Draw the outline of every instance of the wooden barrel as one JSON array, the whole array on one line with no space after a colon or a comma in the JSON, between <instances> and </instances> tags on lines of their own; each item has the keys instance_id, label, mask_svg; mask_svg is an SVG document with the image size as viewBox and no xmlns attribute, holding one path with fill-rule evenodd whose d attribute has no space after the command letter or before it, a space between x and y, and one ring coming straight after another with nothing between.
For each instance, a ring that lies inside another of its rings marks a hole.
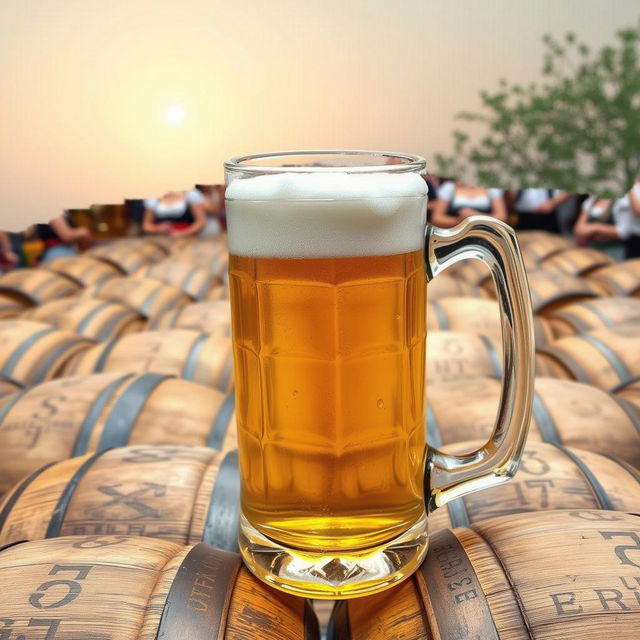
<instances>
[{"instance_id":1,"label":"wooden barrel","mask_svg":"<svg viewBox=\"0 0 640 640\"><path fill-rule=\"evenodd\" d=\"M556 271L573 276L584 276L596 270L616 263L615 259L611 256L595 249L591 248L577 247L556 253L542 261L541 268L548 271Z\"/></svg>"},{"instance_id":2,"label":"wooden barrel","mask_svg":"<svg viewBox=\"0 0 640 640\"><path fill-rule=\"evenodd\" d=\"M486 336L450 331L432 331L427 334L427 353L426 376L428 384L482 376L500 377L502 370L501 354L502 350L500 342Z\"/></svg>"},{"instance_id":3,"label":"wooden barrel","mask_svg":"<svg viewBox=\"0 0 640 640\"><path fill-rule=\"evenodd\" d=\"M598 293L588 282L580 278L561 273L544 271L529 272L528 279L532 302L533 313L546 316L567 305L577 301L597 297Z\"/></svg>"},{"instance_id":4,"label":"wooden barrel","mask_svg":"<svg viewBox=\"0 0 640 640\"><path fill-rule=\"evenodd\" d=\"M535 241L544 240L548 238L553 238L559 235L550 231L534 229L520 230L516 229L516 233L519 245L524 246Z\"/></svg>"},{"instance_id":5,"label":"wooden barrel","mask_svg":"<svg viewBox=\"0 0 640 640\"><path fill-rule=\"evenodd\" d=\"M221 277L226 273L228 266L228 251L226 243L220 239L216 237L216 239L211 239L196 241L191 243L185 247L179 248L172 252L172 259L176 261L198 266L207 270Z\"/></svg>"},{"instance_id":6,"label":"wooden barrel","mask_svg":"<svg viewBox=\"0 0 640 640\"><path fill-rule=\"evenodd\" d=\"M0 294L5 298L11 298L25 305L39 305L49 301L77 294L80 290L80 286L72 279L63 275L38 268L31 269L17 269L6 273L0 276Z\"/></svg>"},{"instance_id":7,"label":"wooden barrel","mask_svg":"<svg viewBox=\"0 0 640 640\"><path fill-rule=\"evenodd\" d=\"M485 335L499 342L502 334L499 308L496 301L474 298L458 298L453 297L440 300L430 300L427 304L427 331L448 330ZM549 323L543 318L537 316L533 318L536 346L540 347L554 340L555 336Z\"/></svg>"},{"instance_id":8,"label":"wooden barrel","mask_svg":"<svg viewBox=\"0 0 640 640\"><path fill-rule=\"evenodd\" d=\"M0 323L0 376L9 377L23 384L36 384L58 376L69 360L75 355L88 349L94 342L72 332L58 329L43 323L26 320L7 320Z\"/></svg>"},{"instance_id":9,"label":"wooden barrel","mask_svg":"<svg viewBox=\"0 0 640 640\"><path fill-rule=\"evenodd\" d=\"M588 278L591 283L601 289L605 294L619 296L629 296L640 297L640 258L636 258L603 268L589 274Z\"/></svg>"},{"instance_id":10,"label":"wooden barrel","mask_svg":"<svg viewBox=\"0 0 640 640\"><path fill-rule=\"evenodd\" d=\"M191 304L174 310L169 310L150 323L149 329L170 329L179 328L196 330L208 333L212 335L231 336L231 313L229 300L217 300Z\"/></svg>"},{"instance_id":11,"label":"wooden barrel","mask_svg":"<svg viewBox=\"0 0 640 640\"><path fill-rule=\"evenodd\" d=\"M571 510L516 515L494 518L465 527L437 532L430 537L428 557L418 571L395 589L371 596L340 602L334 612L329 640L388 640L392 638L411 640L457 639L497 640L518 639L555 640L602 640L603 636L630 640L637 637L640 621L638 548L640 537L640 519L637 515L593 510Z\"/></svg>"},{"instance_id":12,"label":"wooden barrel","mask_svg":"<svg viewBox=\"0 0 640 640\"><path fill-rule=\"evenodd\" d=\"M565 370L567 375L573 379L605 389L610 389L628 382L640 374L640 323L628 323L621 325L598 329L577 335L561 338L542 348L539 352L555 362L555 366Z\"/></svg>"},{"instance_id":13,"label":"wooden barrel","mask_svg":"<svg viewBox=\"0 0 640 640\"><path fill-rule=\"evenodd\" d=\"M572 248L572 243L563 236L553 234L549 234L544 237L535 238L522 244L521 249L522 253L530 259L539 264L539 263L553 255Z\"/></svg>"},{"instance_id":14,"label":"wooden barrel","mask_svg":"<svg viewBox=\"0 0 640 640\"><path fill-rule=\"evenodd\" d=\"M47 263L43 268L66 276L72 279L82 287L87 287L102 283L104 281L121 275L121 271L113 265L85 254L77 256L64 256L57 258L52 261Z\"/></svg>"},{"instance_id":15,"label":"wooden barrel","mask_svg":"<svg viewBox=\"0 0 640 640\"><path fill-rule=\"evenodd\" d=\"M613 389L615 396L622 400L632 404L640 414L640 377L635 377L630 381Z\"/></svg>"},{"instance_id":16,"label":"wooden barrel","mask_svg":"<svg viewBox=\"0 0 640 640\"><path fill-rule=\"evenodd\" d=\"M0 398L5 396L10 395L18 391L24 387L23 384L9 377L5 376L0 376Z\"/></svg>"},{"instance_id":17,"label":"wooden barrel","mask_svg":"<svg viewBox=\"0 0 640 640\"><path fill-rule=\"evenodd\" d=\"M0 545L23 540L30 540L70 535L137 535L155 537L183 544L193 544L201 541L221 548L237 551L237 540L240 504L240 482L237 451L222 453L209 448L178 446L151 446L147 445L110 449L43 466L16 485L0 504Z\"/></svg>"},{"instance_id":18,"label":"wooden barrel","mask_svg":"<svg viewBox=\"0 0 640 640\"><path fill-rule=\"evenodd\" d=\"M447 274L441 274L428 282L427 293L427 298L429 301L452 297L463 297L490 298L491 294L483 288L480 288L468 282L461 279L457 279Z\"/></svg>"},{"instance_id":19,"label":"wooden barrel","mask_svg":"<svg viewBox=\"0 0 640 640\"><path fill-rule=\"evenodd\" d=\"M123 303L135 310L141 315L148 319L154 318L169 309L189 304L192 300L179 289L152 278L135 278L131 277L125 278L121 277L108 280L98 285L88 288L83 292L82 297L87 298L94 298Z\"/></svg>"},{"instance_id":20,"label":"wooden barrel","mask_svg":"<svg viewBox=\"0 0 640 640\"><path fill-rule=\"evenodd\" d=\"M198 301L209 299L210 294L216 297L216 290L220 290L220 279L210 271L199 267L176 261L166 260L144 268L136 273L136 277L144 277L158 280L179 289L193 300Z\"/></svg>"},{"instance_id":21,"label":"wooden barrel","mask_svg":"<svg viewBox=\"0 0 640 640\"><path fill-rule=\"evenodd\" d=\"M229 393L234 387L232 346L230 338L184 329L171 329L136 333L123 336L94 347L68 364L64 375L72 375L109 372L137 373L152 372L172 375Z\"/></svg>"},{"instance_id":22,"label":"wooden barrel","mask_svg":"<svg viewBox=\"0 0 640 640\"><path fill-rule=\"evenodd\" d=\"M532 511L567 509L600 509L618 511L634 511L640 504L640 472L622 459L578 449L567 448L562 445L530 441L526 445L518 471L513 479L504 484L456 499L429 515L429 532L450 527L466 526L489 518ZM478 449L482 441L461 443L449 448L458 453L470 452Z\"/></svg>"},{"instance_id":23,"label":"wooden barrel","mask_svg":"<svg viewBox=\"0 0 640 640\"><path fill-rule=\"evenodd\" d=\"M243 566L239 555L201 543L192 547L152 538L103 534L94 536L71 536L19 543L0 550L0 619L4 636L9 640L43 639L114 640L235 640L261 638L272 640L319 640L317 622L311 606L304 600L272 589L262 583Z\"/></svg>"},{"instance_id":24,"label":"wooden barrel","mask_svg":"<svg viewBox=\"0 0 640 640\"><path fill-rule=\"evenodd\" d=\"M115 266L124 274L130 274L140 269L146 265L152 264L161 260L166 256L166 252L156 244L145 242L135 239L124 239L93 247L87 252L93 257L106 262Z\"/></svg>"},{"instance_id":25,"label":"wooden barrel","mask_svg":"<svg viewBox=\"0 0 640 640\"><path fill-rule=\"evenodd\" d=\"M86 299L73 297L50 302L27 311L22 317L26 319L47 323L60 329L67 329L87 338L100 342L132 332L139 331L145 326L145 318L125 304L94 299Z\"/></svg>"},{"instance_id":26,"label":"wooden barrel","mask_svg":"<svg viewBox=\"0 0 640 640\"><path fill-rule=\"evenodd\" d=\"M454 264L447 268L447 275L456 279L461 279L479 287L486 283L491 282L491 273L489 269L484 263L477 260L465 260Z\"/></svg>"},{"instance_id":27,"label":"wooden barrel","mask_svg":"<svg viewBox=\"0 0 640 640\"><path fill-rule=\"evenodd\" d=\"M0 294L0 320L18 317L30 306L26 301L17 299L13 296Z\"/></svg>"},{"instance_id":28,"label":"wooden barrel","mask_svg":"<svg viewBox=\"0 0 640 640\"><path fill-rule=\"evenodd\" d=\"M634 298L618 297L603 297L579 302L566 306L559 310L550 314L548 319L556 336L561 337L586 332L604 327L610 327L631 322L637 322L640 326L640 300Z\"/></svg>"},{"instance_id":29,"label":"wooden barrel","mask_svg":"<svg viewBox=\"0 0 640 640\"><path fill-rule=\"evenodd\" d=\"M585 384L549 378L536 378L535 391L528 439L583 449L618 457L640 468L640 412L636 412L631 404L604 391ZM487 440L493 428L499 400L501 385L499 379L479 378L427 385L427 440L433 447L471 440Z\"/></svg>"},{"instance_id":30,"label":"wooden barrel","mask_svg":"<svg viewBox=\"0 0 640 640\"><path fill-rule=\"evenodd\" d=\"M236 449L235 398L233 394L226 396L210 388L164 375L147 373L142 375L105 374L59 379L27 389L13 395L0 398L0 493L11 486L23 476L48 463L91 452L100 452L110 447L130 445L154 445L159 444L205 446L224 451Z\"/></svg>"}]
</instances>

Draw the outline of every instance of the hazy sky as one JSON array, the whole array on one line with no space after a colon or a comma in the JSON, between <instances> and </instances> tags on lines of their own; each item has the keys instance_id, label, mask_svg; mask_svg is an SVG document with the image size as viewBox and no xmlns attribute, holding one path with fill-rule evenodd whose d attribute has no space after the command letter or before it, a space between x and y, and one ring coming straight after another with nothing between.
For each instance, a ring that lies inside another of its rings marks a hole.
<instances>
[{"instance_id":1,"label":"hazy sky","mask_svg":"<svg viewBox=\"0 0 640 640\"><path fill-rule=\"evenodd\" d=\"M455 112L479 106L478 91L495 87L500 77L527 82L539 78L543 48L540 37L547 32L560 35L571 29L595 46L613 41L615 30L635 24L640 14L638 0L315 0L3 0L0 4L0 177L2 189L1 228L23 228L29 220L46 220L69 208L119 201L126 197L144 197L192 185L222 181L222 162L230 155L291 148L372 148L418 152L429 158L437 151L447 150ZM167 108L174 106L173 115L183 122L167 122Z\"/></svg>"}]
</instances>

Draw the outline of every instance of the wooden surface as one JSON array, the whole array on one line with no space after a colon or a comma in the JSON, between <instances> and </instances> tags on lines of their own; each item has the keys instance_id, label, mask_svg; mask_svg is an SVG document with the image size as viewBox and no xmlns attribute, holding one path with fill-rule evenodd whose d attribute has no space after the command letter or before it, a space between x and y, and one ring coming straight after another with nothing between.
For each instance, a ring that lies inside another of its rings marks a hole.
<instances>
[{"instance_id":1,"label":"wooden surface","mask_svg":"<svg viewBox=\"0 0 640 640\"><path fill-rule=\"evenodd\" d=\"M558 338L579 333L583 333L596 329L634 322L640 326L640 299L625 297L603 297L584 301L568 305L555 312L551 313L548 320Z\"/></svg>"},{"instance_id":2,"label":"wooden surface","mask_svg":"<svg viewBox=\"0 0 640 640\"><path fill-rule=\"evenodd\" d=\"M626 408L612 395L602 390L572 381L536 378L532 419L528 437L529 441L540 440L616 456L640 468L640 419ZM429 385L427 392L428 403L427 418L427 439L434 446L472 440L487 440L493 428L500 395L500 381L489 378L456 381Z\"/></svg>"},{"instance_id":3,"label":"wooden surface","mask_svg":"<svg viewBox=\"0 0 640 640\"><path fill-rule=\"evenodd\" d=\"M640 539L640 517L621 513L581 510L529 513L492 519L450 532L445 530L431 537L429 553L422 569L396 589L369 597L350 600L337 617L338 628L329 640L434 640L438 639L525 640L533 638L537 640L600 640L604 637L633 639L640 627L640 607L637 599Z\"/></svg>"},{"instance_id":4,"label":"wooden surface","mask_svg":"<svg viewBox=\"0 0 640 640\"><path fill-rule=\"evenodd\" d=\"M97 285L85 289L81 295L85 298L96 298L109 301L120 302L129 306L147 319L156 317L169 309L185 305L190 302L190 298L179 289L155 279L149 278L120 277L111 279Z\"/></svg>"},{"instance_id":5,"label":"wooden surface","mask_svg":"<svg viewBox=\"0 0 640 640\"><path fill-rule=\"evenodd\" d=\"M436 382L444 382L456 379L469 378L481 376L489 376L500 377L502 366L501 354L502 350L500 341L483 336L453 331L430 331L427 335L427 356L426 375L428 386Z\"/></svg>"},{"instance_id":6,"label":"wooden surface","mask_svg":"<svg viewBox=\"0 0 640 640\"><path fill-rule=\"evenodd\" d=\"M225 568L238 563L237 556L205 546L192 548L153 538L102 535L66 537L18 544L0 552L0 628L11 634L6 638L49 638L129 640L242 640L262 638L273 640L318 640L313 614L302 599L286 595L265 586L241 567L235 574ZM168 616L179 616L180 635L166 633L171 627L167 621ZM188 562L194 552L198 554L198 563ZM216 622L221 630L220 635L212 635ZM219 620L211 614L217 611L223 613Z\"/></svg>"},{"instance_id":7,"label":"wooden surface","mask_svg":"<svg viewBox=\"0 0 640 640\"><path fill-rule=\"evenodd\" d=\"M166 256L166 251L156 244L142 240L134 239L122 239L117 241L99 245L91 248L87 253L93 257L97 258L115 266L124 274L130 274L140 269L146 265L152 264L161 260Z\"/></svg>"},{"instance_id":8,"label":"wooden surface","mask_svg":"<svg viewBox=\"0 0 640 640\"><path fill-rule=\"evenodd\" d=\"M176 309L169 310L150 323L149 329L171 329L178 328L195 330L215 335L231 337L231 312L229 300L212 300L192 304Z\"/></svg>"},{"instance_id":9,"label":"wooden surface","mask_svg":"<svg viewBox=\"0 0 640 640\"><path fill-rule=\"evenodd\" d=\"M218 336L187 329L170 329L129 334L92 348L80 357L71 362L65 371L66 375L73 375L106 372L141 373L148 372L168 374L215 388L226 393L233 389L233 358L230 338Z\"/></svg>"},{"instance_id":10,"label":"wooden surface","mask_svg":"<svg viewBox=\"0 0 640 640\"><path fill-rule=\"evenodd\" d=\"M47 324L33 321L12 319L0 322L0 376L9 377L23 384L36 384L53 378L59 375L66 364L73 356L89 348L94 342L72 332L58 329Z\"/></svg>"},{"instance_id":11,"label":"wooden surface","mask_svg":"<svg viewBox=\"0 0 640 640\"><path fill-rule=\"evenodd\" d=\"M561 338L542 348L540 352L555 362L556 366L563 369L575 380L605 389L612 389L623 384L640 375L640 332L638 323L631 322L625 324L593 330L582 334Z\"/></svg>"},{"instance_id":12,"label":"wooden surface","mask_svg":"<svg viewBox=\"0 0 640 640\"><path fill-rule=\"evenodd\" d=\"M237 550L240 483L236 452L222 453L209 448L168 445L160 446L142 445L111 449L98 454L93 453L59 462L16 484L0 503L0 545L21 540L31 540L69 535L136 535L154 537L183 544L191 544L203 541L228 550Z\"/></svg>"},{"instance_id":13,"label":"wooden surface","mask_svg":"<svg viewBox=\"0 0 640 640\"><path fill-rule=\"evenodd\" d=\"M640 297L640 258L636 258L597 270L588 276L589 281L602 289L603 293L616 296L631 296Z\"/></svg>"},{"instance_id":14,"label":"wooden surface","mask_svg":"<svg viewBox=\"0 0 640 640\"><path fill-rule=\"evenodd\" d=\"M111 278L121 275L121 270L111 264L85 254L77 256L65 256L57 258L45 264L42 268L51 271L64 275L76 281L80 286L85 287L93 286Z\"/></svg>"},{"instance_id":15,"label":"wooden surface","mask_svg":"<svg viewBox=\"0 0 640 640\"><path fill-rule=\"evenodd\" d=\"M5 298L9 298L26 305L39 305L49 301L76 294L80 291L81 287L72 279L63 275L42 269L36 268L32 269L17 269L0 275L0 294Z\"/></svg>"},{"instance_id":16,"label":"wooden surface","mask_svg":"<svg viewBox=\"0 0 640 640\"><path fill-rule=\"evenodd\" d=\"M595 249L586 247L577 247L557 252L541 261L541 268L545 270L556 271L573 276L584 276L596 270L616 263L615 259L611 256Z\"/></svg>"},{"instance_id":17,"label":"wooden surface","mask_svg":"<svg viewBox=\"0 0 640 640\"><path fill-rule=\"evenodd\" d=\"M84 337L98 342L102 342L129 333L140 331L144 326L146 321L143 316L129 306L122 303L101 300L72 297L49 302L25 312L22 316L24 319L33 320L49 324L58 328L72 331Z\"/></svg>"},{"instance_id":18,"label":"wooden surface","mask_svg":"<svg viewBox=\"0 0 640 640\"><path fill-rule=\"evenodd\" d=\"M429 531L434 532L447 527L465 526L494 517L527 512L566 509L600 509L618 511L632 511L640 508L640 472L630 465L619 459L584 450L564 447L559 445L530 440L526 445L518 472L512 480L496 487L479 491L458 499L436 510L429 515ZM484 442L476 441L451 445L446 448L460 454L477 450ZM439 480L435 473L434 484Z\"/></svg>"},{"instance_id":19,"label":"wooden surface","mask_svg":"<svg viewBox=\"0 0 640 640\"><path fill-rule=\"evenodd\" d=\"M528 273L528 279L531 295L533 313L546 316L563 307L579 300L598 297L598 292L584 279L557 272L540 270Z\"/></svg>"},{"instance_id":20,"label":"wooden surface","mask_svg":"<svg viewBox=\"0 0 640 640\"><path fill-rule=\"evenodd\" d=\"M0 320L15 318L21 315L25 309L29 308L32 305L24 299L18 299L13 295L0 294Z\"/></svg>"},{"instance_id":21,"label":"wooden surface","mask_svg":"<svg viewBox=\"0 0 640 640\"><path fill-rule=\"evenodd\" d=\"M535 237L526 238L520 235L518 237L522 254L531 260L539 264L545 259L553 255L572 248L572 241L566 238L555 234L546 234Z\"/></svg>"},{"instance_id":22,"label":"wooden surface","mask_svg":"<svg viewBox=\"0 0 640 640\"><path fill-rule=\"evenodd\" d=\"M207 446L226 451L237 448L234 398L198 384L154 374L111 374L63 378L35 386L20 393L0 398L0 493L45 464L113 446L158 444Z\"/></svg>"},{"instance_id":23,"label":"wooden surface","mask_svg":"<svg viewBox=\"0 0 640 640\"><path fill-rule=\"evenodd\" d=\"M442 273L429 282L427 288L427 300L438 300L450 297L475 297L490 298L491 294L483 288L480 288L468 282L461 279L457 279L446 273Z\"/></svg>"},{"instance_id":24,"label":"wooden surface","mask_svg":"<svg viewBox=\"0 0 640 640\"><path fill-rule=\"evenodd\" d=\"M136 272L135 276L155 279L178 288L193 300L198 301L208 299L220 285L220 278L207 269L173 260L164 260Z\"/></svg>"}]
</instances>

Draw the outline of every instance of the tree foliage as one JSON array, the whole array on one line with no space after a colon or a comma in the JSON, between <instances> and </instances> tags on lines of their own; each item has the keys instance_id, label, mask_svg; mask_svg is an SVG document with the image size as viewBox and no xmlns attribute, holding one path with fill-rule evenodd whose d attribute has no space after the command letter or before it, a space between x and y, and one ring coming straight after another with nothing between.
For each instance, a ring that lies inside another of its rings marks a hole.
<instances>
[{"instance_id":1,"label":"tree foliage","mask_svg":"<svg viewBox=\"0 0 640 640\"><path fill-rule=\"evenodd\" d=\"M483 184L515 188L530 186L558 187L573 192L589 192L604 195L618 195L627 191L640 172L640 20L637 27L618 31L615 45L593 52L571 32L560 41L548 34L543 38L545 49L541 82L524 86L501 80L498 91L481 91L482 113L463 112L456 116L481 132L478 138L466 131L453 131L454 151L452 155L436 154L436 171L442 175L454 175Z\"/></svg>"}]
</instances>

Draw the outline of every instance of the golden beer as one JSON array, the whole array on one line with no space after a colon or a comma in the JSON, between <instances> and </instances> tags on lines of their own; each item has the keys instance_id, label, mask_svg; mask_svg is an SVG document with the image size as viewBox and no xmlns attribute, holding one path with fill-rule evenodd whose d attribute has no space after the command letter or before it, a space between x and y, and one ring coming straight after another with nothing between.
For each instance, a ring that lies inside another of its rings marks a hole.
<instances>
[{"instance_id":1,"label":"golden beer","mask_svg":"<svg viewBox=\"0 0 640 640\"><path fill-rule=\"evenodd\" d=\"M533 389L533 338L529 293L512 229L489 218L468 219L454 229L441 230L426 224L425 159L405 154L318 151L262 154L233 159L226 163L226 199L238 441L241 482L241 507L238 544L245 564L257 577L275 587L303 597L340 599L374 593L406 579L421 565L428 548L427 513L466 493L505 482L515 473L527 433ZM476 451L458 458L425 444L425 346L426 282L449 264L468 258L481 258L494 272L505 340L505 383L493 436Z\"/></svg>"},{"instance_id":2,"label":"golden beer","mask_svg":"<svg viewBox=\"0 0 640 640\"><path fill-rule=\"evenodd\" d=\"M269 538L296 549L329 552L371 548L399 536L424 517L423 476L424 445L425 275L423 251L393 255L321 258L259 258L231 255L229 268L236 375L236 403L242 482L242 512L252 526Z\"/></svg>"}]
</instances>

